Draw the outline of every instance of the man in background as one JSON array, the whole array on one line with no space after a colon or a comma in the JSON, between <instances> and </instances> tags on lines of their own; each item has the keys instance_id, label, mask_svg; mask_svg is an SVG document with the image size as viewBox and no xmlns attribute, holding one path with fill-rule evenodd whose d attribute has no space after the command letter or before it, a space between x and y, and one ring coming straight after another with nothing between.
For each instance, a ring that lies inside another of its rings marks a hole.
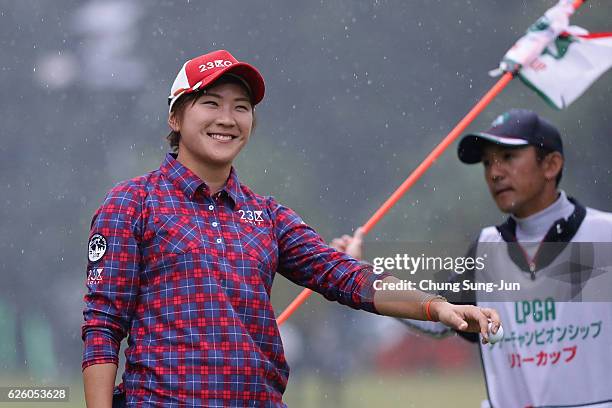
<instances>
[{"instance_id":1,"label":"man in background","mask_svg":"<svg viewBox=\"0 0 612 408\"><path fill-rule=\"evenodd\" d=\"M479 346L488 396L481 407L522 407L565 406L612 407L612 382L608 373L612 363L612 305L610 301L610 243L612 239L612 214L585 207L558 187L562 177L564 162L563 144L558 129L532 111L514 109L499 116L485 132L468 134L461 140L458 150L459 159L466 164L483 163L485 180L494 201L500 211L509 215L503 224L483 228L466 256L475 258L487 254L484 270L472 269L454 278L458 281L495 282L518 282L522 289L514 295L485 295L476 291L465 291L460 294L463 302L484 307L496 307L504 324L505 337L499 344ZM345 236L333 240L331 245L357 258L361 257L362 233L359 229L353 237ZM436 323L402 319L408 325L438 338L454 331ZM468 334L461 336L477 344L479 337ZM584 243L590 249L585 257Z\"/></svg>"}]
</instances>

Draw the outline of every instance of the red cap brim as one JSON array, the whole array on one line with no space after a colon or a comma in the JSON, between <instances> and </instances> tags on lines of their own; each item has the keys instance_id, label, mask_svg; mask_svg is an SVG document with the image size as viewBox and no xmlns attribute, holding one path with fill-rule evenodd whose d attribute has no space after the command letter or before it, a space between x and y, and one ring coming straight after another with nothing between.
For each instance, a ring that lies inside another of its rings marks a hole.
<instances>
[{"instance_id":1,"label":"red cap brim","mask_svg":"<svg viewBox=\"0 0 612 408\"><path fill-rule=\"evenodd\" d=\"M257 69L248 63L239 62L220 70L209 76L196 88L190 88L183 91L169 101L170 106L169 110L171 111L174 104L182 95L202 90L213 85L216 80L226 74L232 74L237 76L244 80L250 91L253 105L256 105L263 100L265 93L265 83L263 78Z\"/></svg>"}]
</instances>

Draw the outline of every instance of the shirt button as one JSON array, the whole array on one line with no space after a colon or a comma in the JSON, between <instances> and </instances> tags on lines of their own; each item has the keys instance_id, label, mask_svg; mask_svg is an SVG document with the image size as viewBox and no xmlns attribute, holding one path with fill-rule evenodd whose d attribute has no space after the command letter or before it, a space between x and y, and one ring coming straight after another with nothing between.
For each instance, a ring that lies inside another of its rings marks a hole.
<instances>
[{"instance_id":1,"label":"shirt button","mask_svg":"<svg viewBox=\"0 0 612 408\"><path fill-rule=\"evenodd\" d=\"M214 211L214 206L213 205L209 205L208 209L212 211L213 209Z\"/></svg>"},{"instance_id":2,"label":"shirt button","mask_svg":"<svg viewBox=\"0 0 612 408\"><path fill-rule=\"evenodd\" d=\"M221 244L222 243L222 239L221 238L217 238L216 241L217 244Z\"/></svg>"},{"instance_id":3,"label":"shirt button","mask_svg":"<svg viewBox=\"0 0 612 408\"><path fill-rule=\"evenodd\" d=\"M215 227L219 226L217 225L219 224L215 221L216 222L212 222L212 226Z\"/></svg>"}]
</instances>

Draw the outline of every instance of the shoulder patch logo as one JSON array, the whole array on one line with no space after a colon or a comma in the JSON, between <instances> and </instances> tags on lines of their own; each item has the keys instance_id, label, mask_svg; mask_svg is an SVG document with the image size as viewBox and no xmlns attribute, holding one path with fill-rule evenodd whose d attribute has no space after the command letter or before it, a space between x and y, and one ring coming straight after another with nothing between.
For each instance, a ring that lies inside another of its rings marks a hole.
<instances>
[{"instance_id":1,"label":"shoulder patch logo","mask_svg":"<svg viewBox=\"0 0 612 408\"><path fill-rule=\"evenodd\" d=\"M90 262L96 262L102 258L105 254L107 249L107 243L106 239L103 235L96 233L90 238L88 246L88 258Z\"/></svg>"}]
</instances>

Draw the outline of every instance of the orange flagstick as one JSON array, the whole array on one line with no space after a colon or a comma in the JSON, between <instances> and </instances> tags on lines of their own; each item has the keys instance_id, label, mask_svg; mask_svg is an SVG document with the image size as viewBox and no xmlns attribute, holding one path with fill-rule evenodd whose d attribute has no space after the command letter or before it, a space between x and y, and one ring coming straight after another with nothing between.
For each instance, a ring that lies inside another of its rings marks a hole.
<instances>
[{"instance_id":1,"label":"orange flagstick","mask_svg":"<svg viewBox=\"0 0 612 408\"><path fill-rule=\"evenodd\" d=\"M368 234L371 230L401 198L431 166L435 161L457 138L469 125L512 80L515 74L507 71L497 82L479 101L455 127L430 153L423 161L395 191L372 216L363 226L363 230L364 234ZM307 288L301 292L277 318L277 325L282 325L308 298L314 292ZM579 8L586 0L574 0L573 5L574 9Z\"/></svg>"},{"instance_id":2,"label":"orange flagstick","mask_svg":"<svg viewBox=\"0 0 612 408\"><path fill-rule=\"evenodd\" d=\"M363 231L366 235L386 214L431 166L435 161L455 140L467 127L486 107L507 85L513 78L513 74L507 71L498 81L471 110L455 127L429 154L423 161L395 191L383 204L363 226ZM313 292L307 288L301 292L279 316L276 323L281 326L301 305Z\"/></svg>"}]
</instances>

